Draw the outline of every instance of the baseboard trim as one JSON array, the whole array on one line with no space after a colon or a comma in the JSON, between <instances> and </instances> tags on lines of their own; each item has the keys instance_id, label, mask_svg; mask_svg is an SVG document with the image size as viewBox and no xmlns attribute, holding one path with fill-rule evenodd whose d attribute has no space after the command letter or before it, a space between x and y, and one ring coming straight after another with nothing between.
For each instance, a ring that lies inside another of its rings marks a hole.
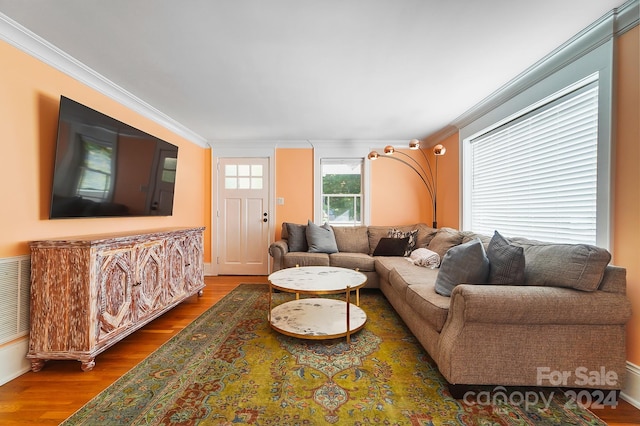
<instances>
[{"instance_id":1,"label":"baseboard trim","mask_svg":"<svg viewBox=\"0 0 640 426\"><path fill-rule=\"evenodd\" d=\"M640 409L640 366L634 364L628 361L627 360L626 373L626 377L624 389L621 392L620 397L635 407Z\"/></svg>"},{"instance_id":2,"label":"baseboard trim","mask_svg":"<svg viewBox=\"0 0 640 426\"><path fill-rule=\"evenodd\" d=\"M215 270L214 265L211 263L205 263L204 266L204 275L207 276L216 276L218 275Z\"/></svg>"},{"instance_id":3,"label":"baseboard trim","mask_svg":"<svg viewBox=\"0 0 640 426\"><path fill-rule=\"evenodd\" d=\"M28 350L28 338L22 338L8 343L0 348L0 386L12 380L29 371L31 366L30 363L26 357Z\"/></svg>"}]
</instances>

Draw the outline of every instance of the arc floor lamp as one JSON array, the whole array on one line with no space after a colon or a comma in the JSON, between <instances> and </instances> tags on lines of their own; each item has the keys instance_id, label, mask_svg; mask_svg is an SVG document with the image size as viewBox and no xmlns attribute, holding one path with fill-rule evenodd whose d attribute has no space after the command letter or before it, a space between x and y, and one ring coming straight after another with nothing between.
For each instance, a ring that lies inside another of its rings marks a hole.
<instances>
[{"instance_id":1,"label":"arc floor lamp","mask_svg":"<svg viewBox=\"0 0 640 426\"><path fill-rule=\"evenodd\" d=\"M440 144L434 146L433 151L435 158L435 164L433 169L431 163L425 153L420 147L420 141L416 139L412 139L409 143L409 149L413 150L417 150L421 152L426 164L426 168L412 156L397 150L391 145L385 146L384 151L385 155L381 156L377 151L371 151L368 155L368 159L373 161L379 158L386 158L401 162L412 169L420 178L426 189L432 204L433 216L433 228L437 228L437 187L438 157L446 154L446 148ZM408 161L394 155L397 154L406 157Z\"/></svg>"}]
</instances>

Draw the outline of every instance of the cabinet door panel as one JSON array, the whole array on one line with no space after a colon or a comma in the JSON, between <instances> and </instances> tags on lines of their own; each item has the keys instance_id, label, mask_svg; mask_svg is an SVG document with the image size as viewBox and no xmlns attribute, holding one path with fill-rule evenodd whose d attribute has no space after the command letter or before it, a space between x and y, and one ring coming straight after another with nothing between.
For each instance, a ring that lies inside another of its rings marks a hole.
<instances>
[{"instance_id":1,"label":"cabinet door panel","mask_svg":"<svg viewBox=\"0 0 640 426\"><path fill-rule=\"evenodd\" d=\"M104 341L120 330L129 327L135 320L132 314L132 285L134 277L133 256L133 250L103 252L98 255L98 262L101 272L98 285L98 296L97 300L99 304L98 313L99 334L98 342Z\"/></svg>"},{"instance_id":2,"label":"cabinet door panel","mask_svg":"<svg viewBox=\"0 0 640 426\"><path fill-rule=\"evenodd\" d=\"M184 238L173 238L168 242L167 253L168 253L167 260L169 262L168 269L169 278L168 293L168 299L171 301L183 298L185 294L185 272L186 265L189 261L184 246Z\"/></svg>"},{"instance_id":3,"label":"cabinet door panel","mask_svg":"<svg viewBox=\"0 0 640 426\"><path fill-rule=\"evenodd\" d=\"M203 244L203 238L201 233L193 233L184 240L184 250L187 256L187 260L185 264L185 292L190 293L195 289L201 287L204 281L204 275L203 254L202 250Z\"/></svg>"},{"instance_id":4,"label":"cabinet door panel","mask_svg":"<svg viewBox=\"0 0 640 426\"><path fill-rule=\"evenodd\" d=\"M137 275L134 289L135 313L138 319L143 319L152 314L164 305L166 298L166 291L164 287L165 278L163 273L164 269L163 264L163 246L161 241L151 244L138 247L136 264L137 268Z\"/></svg>"}]
</instances>

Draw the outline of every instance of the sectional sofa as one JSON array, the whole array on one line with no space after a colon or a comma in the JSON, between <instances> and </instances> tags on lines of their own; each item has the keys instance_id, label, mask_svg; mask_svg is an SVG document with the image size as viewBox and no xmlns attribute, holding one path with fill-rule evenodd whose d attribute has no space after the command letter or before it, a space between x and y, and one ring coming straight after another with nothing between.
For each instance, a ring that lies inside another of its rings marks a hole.
<instances>
[{"instance_id":1,"label":"sectional sofa","mask_svg":"<svg viewBox=\"0 0 640 426\"><path fill-rule=\"evenodd\" d=\"M626 294L626 269L609 264L611 257L607 250L585 244L554 244L519 238L505 238L496 233L490 236L447 228L434 229L422 223L406 226L330 227L335 239L335 250L310 249L302 240L308 225L283 223L281 240L272 243L268 251L273 258L273 270L298 266L327 265L358 269L369 277L367 287L379 288L437 365L440 372L449 383L451 394L459 398L468 385L533 386L620 390L623 386L626 368L625 326L631 315L631 306ZM406 240L410 247L403 255L374 255L382 241L387 242L390 237ZM413 255L418 249L439 257L439 267ZM474 270L485 270L480 280Z\"/></svg>"}]
</instances>

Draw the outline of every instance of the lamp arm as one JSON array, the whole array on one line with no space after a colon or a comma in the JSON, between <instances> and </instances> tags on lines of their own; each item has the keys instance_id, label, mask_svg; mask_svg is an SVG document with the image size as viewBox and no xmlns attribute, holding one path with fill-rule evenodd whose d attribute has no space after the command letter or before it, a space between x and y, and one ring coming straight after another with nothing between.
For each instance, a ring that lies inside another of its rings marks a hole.
<instances>
[{"instance_id":1,"label":"lamp arm","mask_svg":"<svg viewBox=\"0 0 640 426\"><path fill-rule=\"evenodd\" d=\"M433 186L435 189L436 185L435 180L432 168L429 160L425 153L425 152L426 151L421 148L417 149L420 151L426 163L429 170L429 174L432 182L433 182ZM437 156L435 160L436 162L436 177L437 175Z\"/></svg>"},{"instance_id":2,"label":"lamp arm","mask_svg":"<svg viewBox=\"0 0 640 426\"><path fill-rule=\"evenodd\" d=\"M431 179L433 191L433 201L432 205L433 209L433 227L437 229L437 217L436 219L437 211L437 181L436 181L438 174L438 155L435 156L435 176L434 178L433 170L431 166L430 162L423 149L419 148L418 150L422 153L423 157L424 158L429 170L429 174Z\"/></svg>"},{"instance_id":3,"label":"lamp arm","mask_svg":"<svg viewBox=\"0 0 640 426\"><path fill-rule=\"evenodd\" d=\"M428 167L429 173L427 173L421 164L414 158L412 156L400 151L395 151L394 154L396 153L404 156L408 158L412 161L419 167L422 172L422 175L429 184L430 190L435 196L436 188L436 184L433 175L430 163L428 159L421 148L420 150L423 156Z\"/></svg>"},{"instance_id":4,"label":"lamp arm","mask_svg":"<svg viewBox=\"0 0 640 426\"><path fill-rule=\"evenodd\" d=\"M402 163L409 167L419 176L426 188L428 192L432 202L432 204L435 204L435 200L434 193L432 189L427 182L427 181L424 176L420 173L418 169L408 162L398 158L390 156L382 156L378 158L381 158L390 159L401 162Z\"/></svg>"}]
</instances>

